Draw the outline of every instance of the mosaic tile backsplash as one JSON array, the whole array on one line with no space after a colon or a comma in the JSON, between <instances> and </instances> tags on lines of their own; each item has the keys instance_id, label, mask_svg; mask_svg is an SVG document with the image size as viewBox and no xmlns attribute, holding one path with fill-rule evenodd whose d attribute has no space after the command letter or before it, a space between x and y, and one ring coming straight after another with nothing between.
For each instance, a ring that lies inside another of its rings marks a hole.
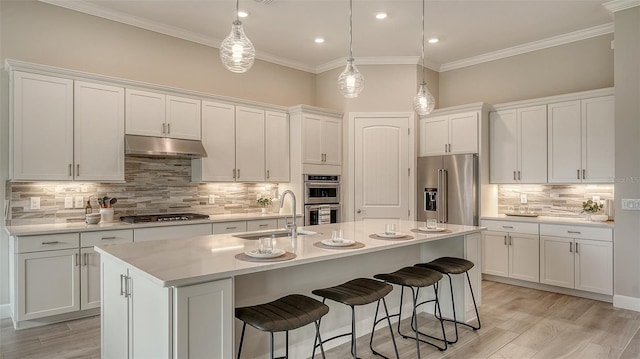
<instances>
[{"instance_id":1,"label":"mosaic tile backsplash","mask_svg":"<svg viewBox=\"0 0 640 359\"><path fill-rule=\"evenodd\" d=\"M503 214L507 212L511 205L515 211L518 211L520 206L528 206L528 209L543 215L569 217L585 216L582 212L582 202L591 199L598 198L602 201L614 198L614 189L613 185L498 185L498 213ZM527 194L527 204L520 204L521 194Z\"/></svg>"},{"instance_id":2,"label":"mosaic tile backsplash","mask_svg":"<svg viewBox=\"0 0 640 359\"><path fill-rule=\"evenodd\" d=\"M84 221L84 205L89 198L94 212L98 212L97 198L105 196L118 198L114 208L116 220L119 216L163 213L181 213L192 212L210 215L255 212L262 211L256 202L257 195L275 198L278 194L278 185L270 183L191 183L191 163L190 159L127 157L125 163L125 183L37 182L7 182L7 195L10 199L7 225L43 224L75 222ZM83 208L65 209L65 197L76 197L83 196ZM30 197L40 197L40 210L30 210ZM209 195L214 195L215 203L209 204Z\"/></svg>"}]
</instances>

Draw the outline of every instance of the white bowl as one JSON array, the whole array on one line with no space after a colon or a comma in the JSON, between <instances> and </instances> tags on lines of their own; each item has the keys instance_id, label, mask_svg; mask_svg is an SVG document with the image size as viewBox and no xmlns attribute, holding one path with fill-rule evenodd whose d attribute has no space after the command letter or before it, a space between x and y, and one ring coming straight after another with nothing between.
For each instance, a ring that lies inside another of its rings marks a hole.
<instances>
[{"instance_id":1,"label":"white bowl","mask_svg":"<svg viewBox=\"0 0 640 359\"><path fill-rule=\"evenodd\" d=\"M85 219L86 223L89 224L97 224L100 222L101 218L101 214L99 213L96 213L92 214L86 214Z\"/></svg>"},{"instance_id":2,"label":"white bowl","mask_svg":"<svg viewBox=\"0 0 640 359\"><path fill-rule=\"evenodd\" d=\"M608 215L604 214L594 214L590 216L592 221L600 222L604 222L608 220Z\"/></svg>"}]
</instances>

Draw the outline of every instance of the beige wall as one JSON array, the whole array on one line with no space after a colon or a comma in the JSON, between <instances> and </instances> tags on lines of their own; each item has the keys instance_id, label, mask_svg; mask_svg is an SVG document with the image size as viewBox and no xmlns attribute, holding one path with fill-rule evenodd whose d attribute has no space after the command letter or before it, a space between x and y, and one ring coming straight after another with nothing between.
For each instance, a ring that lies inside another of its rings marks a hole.
<instances>
[{"instance_id":1,"label":"beige wall","mask_svg":"<svg viewBox=\"0 0 640 359\"><path fill-rule=\"evenodd\" d=\"M483 101L491 104L495 104L608 87L613 87L613 51L611 47L612 34L610 34L520 55L440 73L440 86L439 91L441 108Z\"/></svg>"},{"instance_id":2,"label":"beige wall","mask_svg":"<svg viewBox=\"0 0 640 359\"><path fill-rule=\"evenodd\" d=\"M640 198L640 140L640 5L633 8L615 13L615 70L616 126L615 130L616 178L615 188L616 216L615 238L614 242L615 278L614 284L616 296L630 297L635 299L636 303L635 309L640 308L640 232L640 212L636 211L620 210L622 198ZM614 296L614 304L618 301Z\"/></svg>"}]
</instances>

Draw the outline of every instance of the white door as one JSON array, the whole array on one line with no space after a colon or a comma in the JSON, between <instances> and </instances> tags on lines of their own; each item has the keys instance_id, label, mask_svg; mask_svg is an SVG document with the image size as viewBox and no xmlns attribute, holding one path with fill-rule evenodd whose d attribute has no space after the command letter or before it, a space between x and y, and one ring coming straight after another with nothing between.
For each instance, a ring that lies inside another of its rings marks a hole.
<instances>
[{"instance_id":1,"label":"white door","mask_svg":"<svg viewBox=\"0 0 640 359\"><path fill-rule=\"evenodd\" d=\"M428 156L445 154L446 153L449 140L449 123L448 116L441 116L437 117L432 117L420 120L420 156Z\"/></svg>"},{"instance_id":2,"label":"white door","mask_svg":"<svg viewBox=\"0 0 640 359\"><path fill-rule=\"evenodd\" d=\"M235 162L235 106L228 104L202 101L202 141L208 156L201 159L192 160L193 176L193 181L223 181L234 182Z\"/></svg>"},{"instance_id":3,"label":"white door","mask_svg":"<svg viewBox=\"0 0 640 359\"><path fill-rule=\"evenodd\" d=\"M582 167L584 170L583 182L588 183L613 183L615 175L615 149L614 96L605 97L582 100Z\"/></svg>"},{"instance_id":4,"label":"white door","mask_svg":"<svg viewBox=\"0 0 640 359\"><path fill-rule=\"evenodd\" d=\"M581 170L582 165L581 160L582 145L581 144L581 104L579 100L568 102L548 105L548 183L580 183L582 175Z\"/></svg>"},{"instance_id":5,"label":"white door","mask_svg":"<svg viewBox=\"0 0 640 359\"><path fill-rule=\"evenodd\" d=\"M574 288L574 258L573 247L574 243L572 238L545 236L540 236L540 283L553 285L570 288Z\"/></svg>"},{"instance_id":6,"label":"white door","mask_svg":"<svg viewBox=\"0 0 640 359\"><path fill-rule=\"evenodd\" d=\"M264 118L265 114L264 110L245 107L236 106L236 181L249 182L261 182L265 180L265 123Z\"/></svg>"},{"instance_id":7,"label":"white door","mask_svg":"<svg viewBox=\"0 0 640 359\"><path fill-rule=\"evenodd\" d=\"M13 75L13 142L13 179L20 180L70 180L74 177L72 171L73 159L73 81L66 79L20 72L15 71Z\"/></svg>"},{"instance_id":8,"label":"white door","mask_svg":"<svg viewBox=\"0 0 640 359\"><path fill-rule=\"evenodd\" d=\"M449 116L449 145L448 152L452 154L461 154L478 153L478 116L477 112L473 112L469 113L463 113Z\"/></svg>"},{"instance_id":9,"label":"white door","mask_svg":"<svg viewBox=\"0 0 640 359\"><path fill-rule=\"evenodd\" d=\"M505 110L505 111L490 112L490 137L489 141L490 149L490 183L515 183L517 180L517 167L518 163L517 150L517 125L516 110Z\"/></svg>"},{"instance_id":10,"label":"white door","mask_svg":"<svg viewBox=\"0 0 640 359\"><path fill-rule=\"evenodd\" d=\"M165 95L150 92L131 89L125 89L125 96L126 113L125 124L125 130L126 134L149 136L164 136L166 133L166 124L165 122L166 116Z\"/></svg>"},{"instance_id":11,"label":"white door","mask_svg":"<svg viewBox=\"0 0 640 359\"><path fill-rule=\"evenodd\" d=\"M525 183L547 183L547 110L546 105L517 109L518 124L519 126L518 135L519 151L518 182Z\"/></svg>"},{"instance_id":12,"label":"white door","mask_svg":"<svg viewBox=\"0 0 640 359\"><path fill-rule=\"evenodd\" d=\"M100 307L100 253L95 252L93 248L81 248L80 257L81 268L80 271L80 307L82 310Z\"/></svg>"},{"instance_id":13,"label":"white door","mask_svg":"<svg viewBox=\"0 0 640 359\"><path fill-rule=\"evenodd\" d=\"M511 278L535 282L539 282L539 267L540 263L539 258L539 235L518 234L509 233L509 277Z\"/></svg>"},{"instance_id":14,"label":"white door","mask_svg":"<svg viewBox=\"0 0 640 359\"><path fill-rule=\"evenodd\" d=\"M302 162L308 164L323 164L323 136L324 118L320 116L310 115L304 115L302 123L303 149L302 150Z\"/></svg>"},{"instance_id":15,"label":"white door","mask_svg":"<svg viewBox=\"0 0 640 359\"><path fill-rule=\"evenodd\" d=\"M118 262L107 260L101 261L101 324L101 358L108 359L121 359L129 357L129 301L125 293L125 283L127 272L126 266ZM109 316L104 314L109 312Z\"/></svg>"},{"instance_id":16,"label":"white door","mask_svg":"<svg viewBox=\"0 0 640 359\"><path fill-rule=\"evenodd\" d=\"M482 273L505 277L508 277L509 273L509 258L508 233L504 232L499 232L485 231L482 235Z\"/></svg>"},{"instance_id":17,"label":"white door","mask_svg":"<svg viewBox=\"0 0 640 359\"><path fill-rule=\"evenodd\" d=\"M284 113L270 111L266 111L265 116L265 154L266 180L272 182L288 182L290 179L290 157L289 134L289 122L288 115Z\"/></svg>"},{"instance_id":18,"label":"white door","mask_svg":"<svg viewBox=\"0 0 640 359\"><path fill-rule=\"evenodd\" d=\"M613 255L612 242L578 239L575 240L575 288L577 289L609 295L613 295Z\"/></svg>"},{"instance_id":19,"label":"white door","mask_svg":"<svg viewBox=\"0 0 640 359\"><path fill-rule=\"evenodd\" d=\"M174 96L166 96L166 108L167 136L173 138L196 140L201 140L201 101L199 100Z\"/></svg>"},{"instance_id":20,"label":"white door","mask_svg":"<svg viewBox=\"0 0 640 359\"><path fill-rule=\"evenodd\" d=\"M75 92L74 97L74 137L75 179L91 181L124 181L124 114L125 110L124 99L124 88L76 81L74 85Z\"/></svg>"},{"instance_id":21,"label":"white door","mask_svg":"<svg viewBox=\"0 0 640 359\"><path fill-rule=\"evenodd\" d=\"M324 164L329 165L340 165L342 153L341 149L342 143L342 123L339 119L329 118L325 118L323 125L323 144Z\"/></svg>"},{"instance_id":22,"label":"white door","mask_svg":"<svg viewBox=\"0 0 640 359\"><path fill-rule=\"evenodd\" d=\"M409 175L409 117L403 117L355 117L354 122L355 130L354 147L354 166L355 170L354 195L355 220L361 220L367 218L386 218L409 219L409 188L410 184Z\"/></svg>"}]
</instances>

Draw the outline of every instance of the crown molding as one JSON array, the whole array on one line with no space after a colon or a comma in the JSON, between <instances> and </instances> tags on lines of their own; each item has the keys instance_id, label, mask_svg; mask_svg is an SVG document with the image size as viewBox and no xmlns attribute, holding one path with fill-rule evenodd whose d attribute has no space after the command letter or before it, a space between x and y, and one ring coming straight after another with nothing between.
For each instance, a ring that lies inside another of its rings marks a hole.
<instances>
[{"instance_id":1,"label":"crown molding","mask_svg":"<svg viewBox=\"0 0 640 359\"><path fill-rule=\"evenodd\" d=\"M614 27L613 23L606 24L553 37L546 39L525 44L473 57L465 59L442 64L440 67L440 72L443 72L475 65L500 59L540 50L561 45L586 39L612 33L614 32Z\"/></svg>"},{"instance_id":2,"label":"crown molding","mask_svg":"<svg viewBox=\"0 0 640 359\"><path fill-rule=\"evenodd\" d=\"M603 4L604 7L609 11L613 13L620 11L621 11L634 7L640 6L640 0L614 0Z\"/></svg>"},{"instance_id":3,"label":"crown molding","mask_svg":"<svg viewBox=\"0 0 640 359\"><path fill-rule=\"evenodd\" d=\"M381 56L379 57L355 57L355 64L358 65L421 65L421 56ZM337 68L345 67L348 57L343 57L318 66L315 69L315 73L317 74ZM437 63L429 61L425 59L425 67L437 72L438 72L440 67Z\"/></svg>"}]
</instances>

